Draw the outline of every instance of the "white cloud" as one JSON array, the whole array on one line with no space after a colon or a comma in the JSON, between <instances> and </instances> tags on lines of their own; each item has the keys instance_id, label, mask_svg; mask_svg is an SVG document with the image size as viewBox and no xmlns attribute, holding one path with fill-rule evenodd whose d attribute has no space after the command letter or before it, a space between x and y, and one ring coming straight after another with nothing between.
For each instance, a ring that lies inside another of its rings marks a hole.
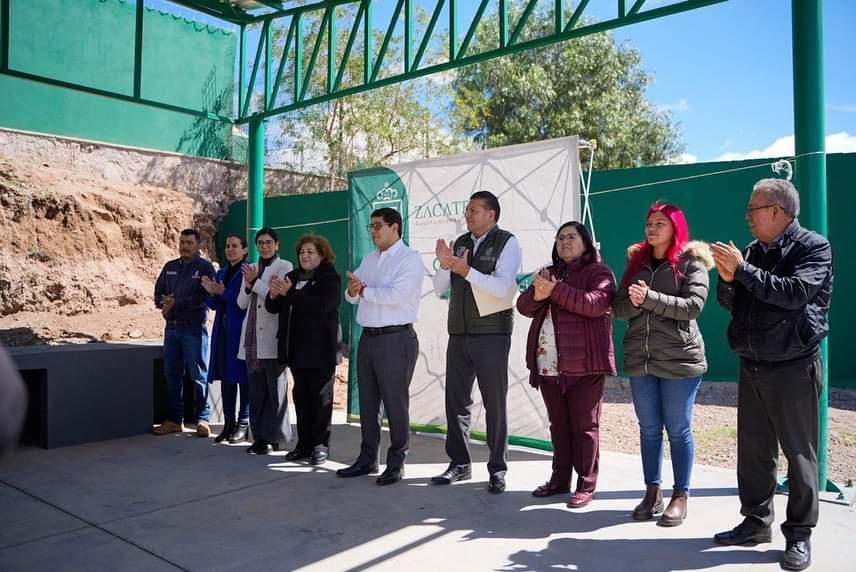
<instances>
[{"instance_id":1,"label":"white cloud","mask_svg":"<svg viewBox=\"0 0 856 572\"><path fill-rule=\"evenodd\" d=\"M684 152L679 155L679 156L668 162L668 164L687 164L694 163L698 162L698 157L690 153Z\"/></svg>"},{"instance_id":2,"label":"white cloud","mask_svg":"<svg viewBox=\"0 0 856 572\"><path fill-rule=\"evenodd\" d=\"M679 112L688 111L690 108L688 103L685 98L681 98L675 102L657 105L657 110L660 112Z\"/></svg>"},{"instance_id":3,"label":"white cloud","mask_svg":"<svg viewBox=\"0 0 856 572\"><path fill-rule=\"evenodd\" d=\"M726 153L716 157L715 161L730 161L763 158L776 158L794 156L795 140L794 135L788 135L777 139L770 145L764 149L754 150L745 153L735 152ZM847 153L856 152L856 135L852 135L846 132L833 133L826 136L826 153Z\"/></svg>"}]
</instances>

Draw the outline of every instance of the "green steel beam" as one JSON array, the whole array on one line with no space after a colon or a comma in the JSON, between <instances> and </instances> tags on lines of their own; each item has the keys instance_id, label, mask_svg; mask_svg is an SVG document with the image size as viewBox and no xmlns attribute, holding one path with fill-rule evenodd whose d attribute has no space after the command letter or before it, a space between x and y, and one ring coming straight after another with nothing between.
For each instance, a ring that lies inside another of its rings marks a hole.
<instances>
[{"instance_id":1,"label":"green steel beam","mask_svg":"<svg viewBox=\"0 0 856 572\"><path fill-rule=\"evenodd\" d=\"M822 0L792 0L792 21L795 151L795 182L802 196L802 214L807 227L828 237L826 157L825 152L825 132ZM840 492L836 485L828 480L828 338L821 341L821 357L823 365L821 393L819 403L818 482L820 492Z\"/></svg>"},{"instance_id":2,"label":"green steel beam","mask_svg":"<svg viewBox=\"0 0 856 572\"><path fill-rule=\"evenodd\" d=\"M294 100L289 104L264 111L261 116L267 118L331 100L431 74L449 70L528 50L537 48L583 36L725 2L728 0L687 0L642 11L638 0L622 17L576 27L590 0L581 0L561 33L554 33L522 42L517 42L528 18L535 6L536 0L528 2L505 46L470 55L458 49L456 38L457 7L455 0L449 0L450 28L449 52L456 57L420 69L419 64L427 48L433 28L430 24L416 54L409 73L396 73L378 80L385 55L405 0L398 0L376 59L372 57L372 0L331 0L285 11L297 15L303 15L312 8L328 10L331 6L360 3L363 13L364 52L364 73L363 84L342 88L340 80L331 92L319 96ZM502 8L510 9L510 3L505 0L498 0ZM438 16L443 0L438 0L438 5L432 17ZM295 64L295 76L300 76L302 67ZM249 118L241 117L236 122L245 124ZM500 13L500 25L507 16ZM502 32L497 44L502 46ZM301 62L300 58L296 56L294 61ZM297 42L298 49L303 42Z\"/></svg>"},{"instance_id":3,"label":"green steel beam","mask_svg":"<svg viewBox=\"0 0 856 572\"><path fill-rule=\"evenodd\" d=\"M403 6L404 0L398 0L388 28L384 38L371 74L371 80L372 82L376 81L377 76L383 62L397 22L400 16Z\"/></svg>"},{"instance_id":4,"label":"green steel beam","mask_svg":"<svg viewBox=\"0 0 856 572\"><path fill-rule=\"evenodd\" d=\"M456 60L458 56L457 49L458 21L458 14L456 4L456 0L449 0L449 60L452 61Z\"/></svg>"},{"instance_id":5,"label":"green steel beam","mask_svg":"<svg viewBox=\"0 0 856 572\"><path fill-rule=\"evenodd\" d=\"M438 0L428 26L415 56L411 69L418 69L421 60L433 34L434 29L444 6L446 0Z\"/></svg>"},{"instance_id":6,"label":"green steel beam","mask_svg":"<svg viewBox=\"0 0 856 572\"><path fill-rule=\"evenodd\" d=\"M279 91L282 80L284 68L288 60L288 55L295 32L296 18L292 18L289 27L279 66L277 70L274 84L272 89L271 98L272 105L275 103Z\"/></svg>"},{"instance_id":7,"label":"green steel beam","mask_svg":"<svg viewBox=\"0 0 856 572\"><path fill-rule=\"evenodd\" d=\"M459 52L460 56L464 57L480 22L484 12L488 4L489 0L482 0L465 35L463 42L461 44Z\"/></svg>"},{"instance_id":8,"label":"green steel beam","mask_svg":"<svg viewBox=\"0 0 856 572\"><path fill-rule=\"evenodd\" d=\"M330 8L330 17L328 18L327 39L327 51L328 55L327 64L327 73L326 94L332 93L336 77L337 32L337 28L336 7Z\"/></svg>"},{"instance_id":9,"label":"green steel beam","mask_svg":"<svg viewBox=\"0 0 856 572\"><path fill-rule=\"evenodd\" d=\"M145 4L145 0L137 0L136 7L135 33L134 54L133 92L133 96L136 98L141 98L142 76L143 31L143 27Z\"/></svg>"},{"instance_id":10,"label":"green steel beam","mask_svg":"<svg viewBox=\"0 0 856 572\"><path fill-rule=\"evenodd\" d=\"M564 0L555 0L554 16L555 28L554 28L556 33L560 33L564 28L564 17L565 7Z\"/></svg>"},{"instance_id":11,"label":"green steel beam","mask_svg":"<svg viewBox=\"0 0 856 572\"><path fill-rule=\"evenodd\" d=\"M256 116L250 118L247 162L248 173L247 226L246 236L249 249L249 260L257 260L258 252L255 242L254 235L256 231L263 227L264 215L264 191L265 125L264 120Z\"/></svg>"},{"instance_id":12,"label":"green steel beam","mask_svg":"<svg viewBox=\"0 0 856 572\"><path fill-rule=\"evenodd\" d=\"M639 12L644 4L645 0L636 0L634 4L632 5L628 14L633 15Z\"/></svg>"},{"instance_id":13,"label":"green steel beam","mask_svg":"<svg viewBox=\"0 0 856 572\"><path fill-rule=\"evenodd\" d=\"M338 91L345 73L356 38L359 33L360 24L365 13L365 4L361 3L359 7L352 26L339 68L331 92Z\"/></svg>"},{"instance_id":14,"label":"green steel beam","mask_svg":"<svg viewBox=\"0 0 856 572\"><path fill-rule=\"evenodd\" d=\"M266 27L264 40L265 42L265 61L264 96L264 109L269 110L272 105L271 92L272 94L272 58L273 54L272 45L272 24Z\"/></svg>"},{"instance_id":15,"label":"green steel beam","mask_svg":"<svg viewBox=\"0 0 856 572\"><path fill-rule=\"evenodd\" d=\"M2 19L0 30L0 72L5 72L9 67L9 57L10 35L11 26L10 25L10 0L0 0L0 19Z\"/></svg>"},{"instance_id":16,"label":"green steel beam","mask_svg":"<svg viewBox=\"0 0 856 572\"><path fill-rule=\"evenodd\" d=\"M246 57L247 47L247 43L246 26L241 24L239 32L239 50L238 91L238 114L239 116L243 114L244 105L243 104L246 91L246 69L247 61Z\"/></svg>"},{"instance_id":17,"label":"green steel beam","mask_svg":"<svg viewBox=\"0 0 856 572\"><path fill-rule=\"evenodd\" d=\"M271 23L271 20L266 20L263 25L258 44L250 78L245 99L243 103L243 107L240 113L240 117L246 117L248 113L254 87L260 63L261 55L265 45Z\"/></svg>"},{"instance_id":18,"label":"green steel beam","mask_svg":"<svg viewBox=\"0 0 856 572\"><path fill-rule=\"evenodd\" d=\"M412 60L413 27L414 21L414 17L413 0L405 0L404 43L404 65L405 73L409 73L411 68Z\"/></svg>"},{"instance_id":19,"label":"green steel beam","mask_svg":"<svg viewBox=\"0 0 856 572\"><path fill-rule=\"evenodd\" d=\"M373 11L372 0L365 0L364 27L363 31L364 35L364 54L363 52L364 63L363 67L364 73L364 84L369 84L372 77L372 70L373 38L372 28L373 16Z\"/></svg>"},{"instance_id":20,"label":"green steel beam","mask_svg":"<svg viewBox=\"0 0 856 572\"><path fill-rule=\"evenodd\" d=\"M499 19L499 35L500 33L499 43L500 49L505 49L508 44L508 32L509 22L508 15L507 0L499 0L499 11L498 15Z\"/></svg>"},{"instance_id":21,"label":"green steel beam","mask_svg":"<svg viewBox=\"0 0 856 572\"><path fill-rule=\"evenodd\" d=\"M321 21L307 68L305 73L305 77L300 90L297 101L302 101L304 98L314 74L314 70L324 37L326 27L327 28L331 13L334 8L328 7L325 11ZM327 55L335 59L335 53Z\"/></svg>"},{"instance_id":22,"label":"green steel beam","mask_svg":"<svg viewBox=\"0 0 856 572\"><path fill-rule=\"evenodd\" d=\"M292 102L299 102L298 96L302 82L303 64L303 13L299 12L294 15L295 37L294 65L293 82Z\"/></svg>"},{"instance_id":23,"label":"green steel beam","mask_svg":"<svg viewBox=\"0 0 856 572\"><path fill-rule=\"evenodd\" d=\"M618 18L620 19L625 17L626 13L626 0L618 0Z\"/></svg>"},{"instance_id":24,"label":"green steel beam","mask_svg":"<svg viewBox=\"0 0 856 572\"><path fill-rule=\"evenodd\" d=\"M589 0L581 0L578 5L567 24L565 25L564 32L567 32L574 29L577 23L581 17L589 2Z\"/></svg>"},{"instance_id":25,"label":"green steel beam","mask_svg":"<svg viewBox=\"0 0 856 572\"><path fill-rule=\"evenodd\" d=\"M216 114L209 111L187 108L144 98L138 98L126 94L100 89L30 73L12 69L0 70L0 74L63 88L118 100L147 106L223 122L231 124L236 122L233 118Z\"/></svg>"},{"instance_id":26,"label":"green steel beam","mask_svg":"<svg viewBox=\"0 0 856 572\"><path fill-rule=\"evenodd\" d=\"M529 0L529 1L518 21L508 41L508 44L512 45L516 43L517 39L528 21L531 14L538 2L538 0Z\"/></svg>"}]
</instances>

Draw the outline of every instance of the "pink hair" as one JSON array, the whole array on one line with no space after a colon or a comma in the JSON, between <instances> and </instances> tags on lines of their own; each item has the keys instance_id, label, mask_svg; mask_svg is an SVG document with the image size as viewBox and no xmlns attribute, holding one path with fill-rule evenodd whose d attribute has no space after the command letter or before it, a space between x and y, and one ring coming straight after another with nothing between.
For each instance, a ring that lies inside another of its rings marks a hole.
<instances>
[{"instance_id":1,"label":"pink hair","mask_svg":"<svg viewBox=\"0 0 856 572\"><path fill-rule=\"evenodd\" d=\"M676 281L681 274L677 267L679 255L689 240L689 228L683 211L678 206L658 201L651 206L646 216L646 222L654 212L660 212L668 218L674 231L672 241L665 254L665 259L672 267ZM652 258L653 249L646 239L634 245L633 253L628 262L622 281L622 287L628 286L632 276L641 269L644 263Z\"/></svg>"}]
</instances>

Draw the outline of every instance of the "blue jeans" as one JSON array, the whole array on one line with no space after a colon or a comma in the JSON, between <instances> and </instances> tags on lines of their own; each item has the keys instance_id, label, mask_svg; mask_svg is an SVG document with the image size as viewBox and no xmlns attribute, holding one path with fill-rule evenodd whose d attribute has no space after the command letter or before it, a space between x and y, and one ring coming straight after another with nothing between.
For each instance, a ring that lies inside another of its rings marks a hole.
<instances>
[{"instance_id":1,"label":"blue jeans","mask_svg":"<svg viewBox=\"0 0 856 572\"><path fill-rule=\"evenodd\" d=\"M221 381L221 390L224 420L235 421L235 411L238 404L238 393L240 389L240 402L237 417L238 423L245 424L249 423L249 412L248 385L245 383L240 384L234 383L229 383Z\"/></svg>"},{"instance_id":2,"label":"blue jeans","mask_svg":"<svg viewBox=\"0 0 856 572\"><path fill-rule=\"evenodd\" d=\"M183 397L183 376L185 369L194 384L197 421L208 421L210 417L210 407L208 403L208 384L207 379L209 348L209 337L205 324L193 325L181 325L169 324L165 327L163 349L164 371L167 387L170 419L179 424L183 423L184 414Z\"/></svg>"},{"instance_id":3,"label":"blue jeans","mask_svg":"<svg viewBox=\"0 0 856 572\"><path fill-rule=\"evenodd\" d=\"M633 401L640 428L641 451L644 477L646 485L660 485L663 450L663 427L665 426L669 439L675 490L688 492L694 456L694 445L691 425L694 400L701 382L701 376L683 379L666 379L651 375L630 378Z\"/></svg>"}]
</instances>

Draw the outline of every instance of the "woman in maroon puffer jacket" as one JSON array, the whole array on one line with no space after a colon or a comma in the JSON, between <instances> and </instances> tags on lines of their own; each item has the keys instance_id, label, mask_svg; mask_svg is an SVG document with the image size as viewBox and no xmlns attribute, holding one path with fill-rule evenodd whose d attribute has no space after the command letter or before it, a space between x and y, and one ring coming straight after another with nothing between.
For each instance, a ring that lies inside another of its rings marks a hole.
<instances>
[{"instance_id":1,"label":"woman in maroon puffer jacket","mask_svg":"<svg viewBox=\"0 0 856 572\"><path fill-rule=\"evenodd\" d=\"M534 496L543 497L570 492L572 470L577 472L577 485L568 505L572 508L580 508L589 504L595 491L599 461L599 424L605 376L616 374L612 336L611 307L616 288L615 278L610 268L603 264L587 229L579 222L567 222L558 230L552 253L553 264L536 275L531 286L518 298L517 309L522 315L533 318L528 335L526 360L530 373L530 384L541 391L547 409L554 452L552 474L548 482L532 491Z\"/></svg>"}]
</instances>

